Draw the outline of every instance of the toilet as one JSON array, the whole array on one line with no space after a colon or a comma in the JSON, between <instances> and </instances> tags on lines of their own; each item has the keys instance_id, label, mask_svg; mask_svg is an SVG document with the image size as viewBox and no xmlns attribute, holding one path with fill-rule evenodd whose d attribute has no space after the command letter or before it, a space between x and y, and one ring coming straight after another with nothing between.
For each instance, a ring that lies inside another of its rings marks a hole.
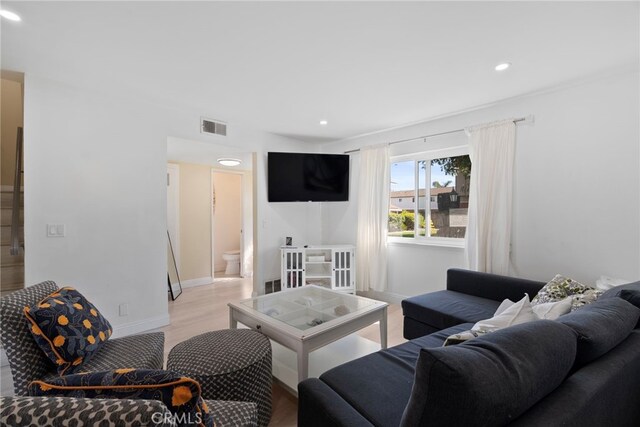
<instances>
[{"instance_id":1,"label":"toilet","mask_svg":"<svg viewBox=\"0 0 640 427\"><path fill-rule=\"evenodd\" d=\"M225 274L228 275L238 275L240 272L240 250L234 250L230 251L225 251L222 257L226 261L226 265Z\"/></svg>"}]
</instances>

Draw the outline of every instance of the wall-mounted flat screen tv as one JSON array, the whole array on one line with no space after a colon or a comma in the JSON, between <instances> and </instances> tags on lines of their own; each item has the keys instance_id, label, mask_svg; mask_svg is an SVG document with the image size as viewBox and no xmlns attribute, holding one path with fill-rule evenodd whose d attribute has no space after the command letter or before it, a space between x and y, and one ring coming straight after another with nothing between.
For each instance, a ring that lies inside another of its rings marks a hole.
<instances>
[{"instance_id":1,"label":"wall-mounted flat screen tv","mask_svg":"<svg viewBox=\"0 0 640 427\"><path fill-rule=\"evenodd\" d=\"M348 201L349 191L349 156L341 154L296 153L268 152L268 202L283 202L312 201L316 202L331 201Z\"/></svg>"}]
</instances>

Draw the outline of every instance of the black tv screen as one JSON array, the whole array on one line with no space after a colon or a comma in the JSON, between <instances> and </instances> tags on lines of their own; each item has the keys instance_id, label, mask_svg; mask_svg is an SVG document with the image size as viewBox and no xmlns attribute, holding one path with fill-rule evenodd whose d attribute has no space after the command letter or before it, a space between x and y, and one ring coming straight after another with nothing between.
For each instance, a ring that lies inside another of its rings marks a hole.
<instances>
[{"instance_id":1,"label":"black tv screen","mask_svg":"<svg viewBox=\"0 0 640 427\"><path fill-rule=\"evenodd\" d=\"M312 201L318 202L325 201L348 201L349 189L349 155L339 154L292 153L268 152L268 202L277 202Z\"/></svg>"}]
</instances>

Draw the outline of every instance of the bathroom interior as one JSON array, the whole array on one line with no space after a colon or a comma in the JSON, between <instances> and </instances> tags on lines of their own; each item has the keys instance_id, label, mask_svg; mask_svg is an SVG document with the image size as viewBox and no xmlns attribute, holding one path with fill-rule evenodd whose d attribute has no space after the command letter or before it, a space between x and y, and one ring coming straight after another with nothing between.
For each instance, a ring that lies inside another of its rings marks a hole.
<instances>
[{"instance_id":1,"label":"bathroom interior","mask_svg":"<svg viewBox=\"0 0 640 427\"><path fill-rule=\"evenodd\" d=\"M230 278L253 277L253 252L252 161L252 153L229 153L227 148L210 144L204 145L171 137L168 142L167 186L167 227L173 248L180 280L182 287L201 286Z\"/></svg>"},{"instance_id":2,"label":"bathroom interior","mask_svg":"<svg viewBox=\"0 0 640 427\"><path fill-rule=\"evenodd\" d=\"M213 257L214 277L229 276L241 276L241 258L240 253L242 229L242 174L217 171L213 171L212 175L213 189L212 195L213 199Z\"/></svg>"}]
</instances>

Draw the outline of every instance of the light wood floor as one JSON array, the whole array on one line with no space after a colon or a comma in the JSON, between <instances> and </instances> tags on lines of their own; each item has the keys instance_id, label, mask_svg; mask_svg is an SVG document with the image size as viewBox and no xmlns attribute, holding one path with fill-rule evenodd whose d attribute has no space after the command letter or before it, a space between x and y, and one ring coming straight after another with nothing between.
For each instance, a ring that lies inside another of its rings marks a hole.
<instances>
[{"instance_id":1,"label":"light wood floor","mask_svg":"<svg viewBox=\"0 0 640 427\"><path fill-rule=\"evenodd\" d=\"M165 333L165 358L172 347L183 340L207 331L228 329L228 310L227 303L250 297L252 290L251 281L247 279L231 278L221 278L215 280L213 284L184 289L183 294L175 301L169 303L170 325L162 329ZM275 383L273 389L273 410L270 426L285 427L297 425L297 398ZM402 319L401 310L398 305L393 304L388 307L388 345L393 346L406 341L402 337ZM360 336L379 343L379 327L374 324L358 332Z\"/></svg>"}]
</instances>

